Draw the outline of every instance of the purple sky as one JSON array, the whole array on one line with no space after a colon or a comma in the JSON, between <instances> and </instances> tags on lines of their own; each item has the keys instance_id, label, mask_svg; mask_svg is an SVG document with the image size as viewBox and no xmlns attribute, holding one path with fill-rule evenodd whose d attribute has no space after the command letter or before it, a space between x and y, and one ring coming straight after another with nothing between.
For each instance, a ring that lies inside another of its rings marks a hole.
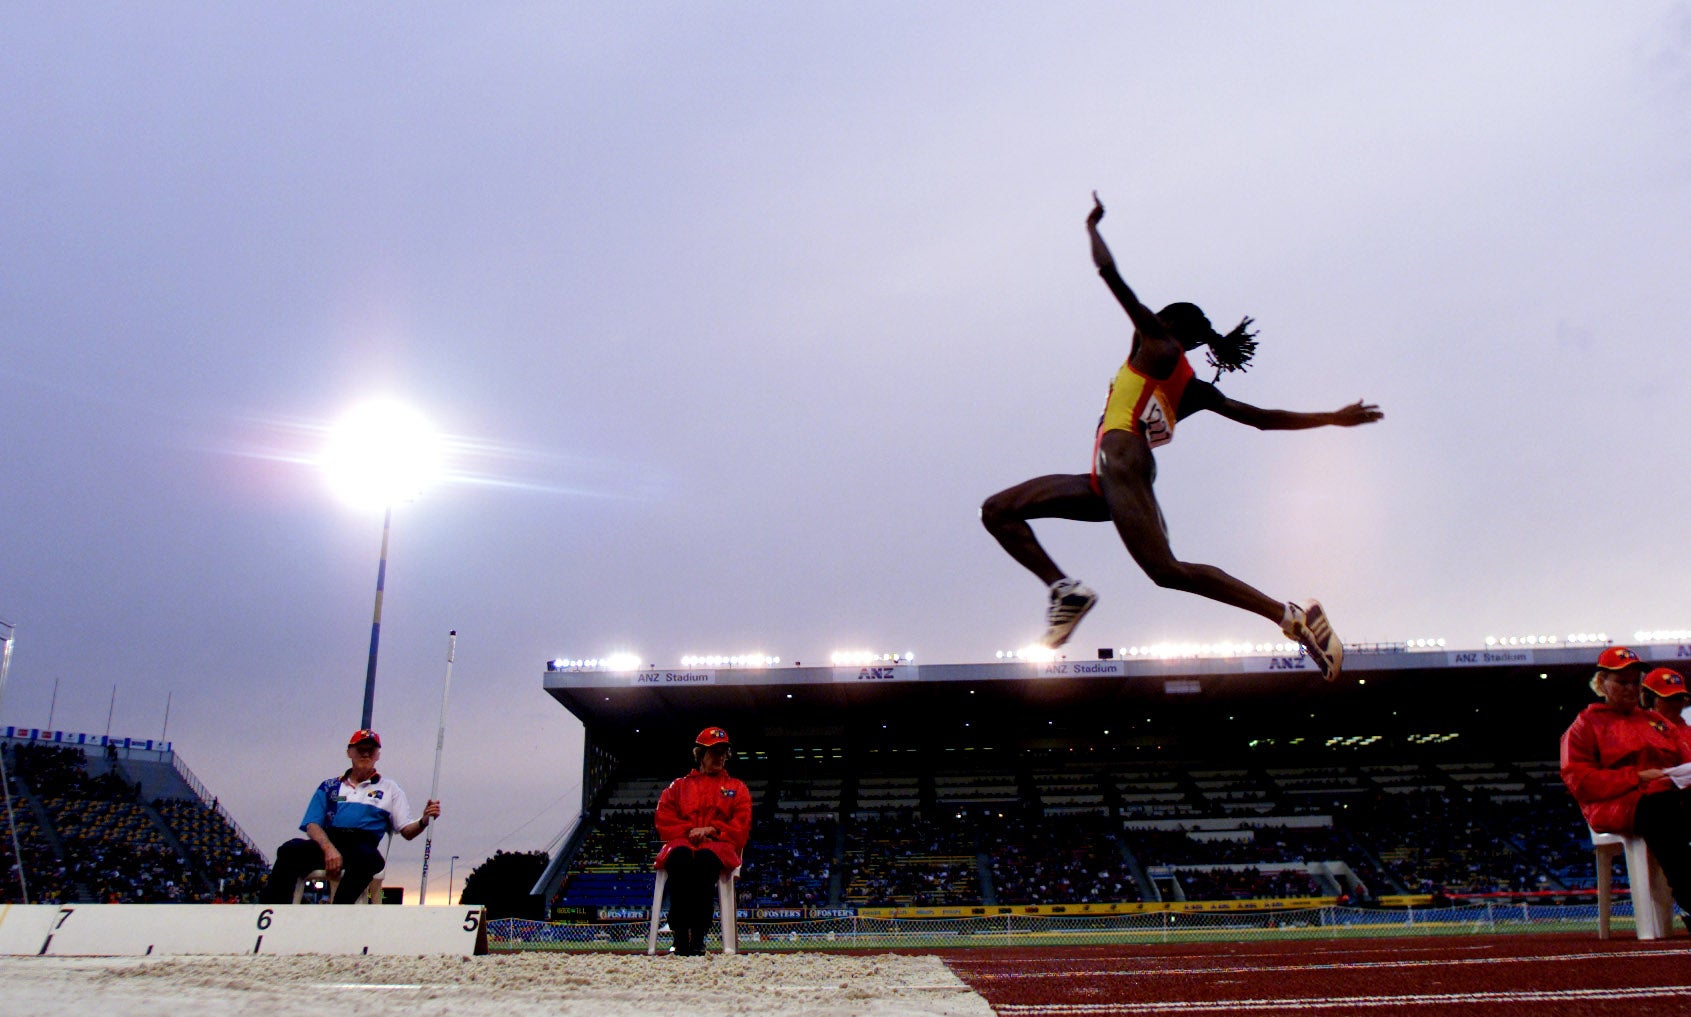
<instances>
[{"instance_id":1,"label":"purple sky","mask_svg":"<svg viewBox=\"0 0 1691 1017\"><path fill-rule=\"evenodd\" d=\"M631 650L660 665L687 653L760 651L809 662L839 648L914 651L922 661L982 660L1037 635L1043 589L999 552L974 519L982 497L1033 474L1084 470L1105 389L1125 353L1130 329L1089 264L1082 221L1096 187L1121 271L1151 305L1194 299L1220 324L1253 314L1262 330L1258 364L1223 389L1255 405L1327 410L1364 396L1388 414L1373 428L1262 435L1206 414L1159 454L1159 488L1177 554L1220 565L1278 597L1320 596L1351 641L1437 636L1472 647L1489 635L1688 628L1686 403L1681 392L1691 300L1691 8L1684 4L958 4L10 4L0 11L0 615L19 627L0 723L41 726L57 679L56 728L102 733L115 684L115 734L156 738L171 694L170 737L267 851L286 837L358 719L381 517L341 507L311 465L324 426L357 400L379 392L409 399L458 440L455 482L396 509L376 713L389 771L419 800L427 793L447 630L460 630L436 857L546 846L574 804L580 729L539 688L545 659ZM1049 524L1041 537L1103 596L1075 646L1274 638L1257 618L1150 586L1103 525ZM395 851L398 881L413 886L421 842Z\"/></svg>"}]
</instances>

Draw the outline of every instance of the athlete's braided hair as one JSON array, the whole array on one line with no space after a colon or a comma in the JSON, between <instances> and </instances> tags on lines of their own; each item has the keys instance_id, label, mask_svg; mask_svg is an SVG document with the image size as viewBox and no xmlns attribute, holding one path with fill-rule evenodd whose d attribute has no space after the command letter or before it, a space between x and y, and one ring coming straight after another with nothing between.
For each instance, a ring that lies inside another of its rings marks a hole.
<instances>
[{"instance_id":1,"label":"athlete's braided hair","mask_svg":"<svg viewBox=\"0 0 1691 1017\"><path fill-rule=\"evenodd\" d=\"M1225 335L1215 335L1209 340L1206 361L1217 370L1212 383L1218 382L1223 373L1246 370L1256 351L1258 344L1255 337L1258 333L1249 329L1253 319L1246 315L1238 325Z\"/></svg>"}]
</instances>

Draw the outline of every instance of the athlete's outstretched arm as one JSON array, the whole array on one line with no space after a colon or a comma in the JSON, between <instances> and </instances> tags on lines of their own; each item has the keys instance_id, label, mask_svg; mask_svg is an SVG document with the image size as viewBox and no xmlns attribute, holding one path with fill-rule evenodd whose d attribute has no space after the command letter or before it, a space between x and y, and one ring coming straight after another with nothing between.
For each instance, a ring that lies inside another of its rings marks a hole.
<instances>
[{"instance_id":1,"label":"athlete's outstretched arm","mask_svg":"<svg viewBox=\"0 0 1691 1017\"><path fill-rule=\"evenodd\" d=\"M1208 409L1228 419L1262 430L1292 430L1331 426L1349 427L1376 422L1384 417L1377 405L1364 403L1360 400L1333 412L1301 412L1262 408L1227 397L1212 385L1196 380L1188 385L1187 396L1193 400L1195 409Z\"/></svg>"},{"instance_id":2,"label":"athlete's outstretched arm","mask_svg":"<svg viewBox=\"0 0 1691 1017\"><path fill-rule=\"evenodd\" d=\"M1095 205L1086 220L1093 260L1100 274L1137 329L1146 335L1161 336L1166 334L1166 329L1153 312L1141 302L1119 274L1112 255L1096 227L1106 213L1095 190L1093 194Z\"/></svg>"}]
</instances>

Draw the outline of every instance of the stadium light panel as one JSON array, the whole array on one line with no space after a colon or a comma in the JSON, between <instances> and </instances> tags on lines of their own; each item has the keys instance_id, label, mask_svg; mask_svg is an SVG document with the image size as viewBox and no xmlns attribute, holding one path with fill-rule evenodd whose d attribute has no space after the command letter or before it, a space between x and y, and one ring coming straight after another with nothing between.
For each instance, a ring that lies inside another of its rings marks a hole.
<instances>
[{"instance_id":1,"label":"stadium light panel","mask_svg":"<svg viewBox=\"0 0 1691 1017\"><path fill-rule=\"evenodd\" d=\"M1634 633L1634 640L1638 642L1683 642L1691 640L1691 630L1680 629L1678 630L1663 630L1639 631Z\"/></svg>"},{"instance_id":2,"label":"stadium light panel","mask_svg":"<svg viewBox=\"0 0 1691 1017\"><path fill-rule=\"evenodd\" d=\"M321 466L332 489L348 504L361 508L379 509L414 499L444 475L445 442L418 410L391 399L376 399L353 408L334 425L321 456Z\"/></svg>"},{"instance_id":3,"label":"stadium light panel","mask_svg":"<svg viewBox=\"0 0 1691 1017\"><path fill-rule=\"evenodd\" d=\"M711 654L707 655L693 654L684 655L681 659L681 667L728 667L765 668L778 664L781 658L760 653L750 653L734 655Z\"/></svg>"}]
</instances>

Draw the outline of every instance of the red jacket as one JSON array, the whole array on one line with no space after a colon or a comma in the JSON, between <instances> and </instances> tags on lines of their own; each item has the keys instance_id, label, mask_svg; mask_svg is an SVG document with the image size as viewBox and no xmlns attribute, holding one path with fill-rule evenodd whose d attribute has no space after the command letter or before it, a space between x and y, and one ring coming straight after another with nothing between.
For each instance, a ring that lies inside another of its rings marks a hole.
<instances>
[{"instance_id":1,"label":"red jacket","mask_svg":"<svg viewBox=\"0 0 1691 1017\"><path fill-rule=\"evenodd\" d=\"M1670 731L1677 737L1681 745L1682 751L1685 755L1686 761L1691 761L1691 727L1682 717L1678 718L1662 715Z\"/></svg>"},{"instance_id":2,"label":"red jacket","mask_svg":"<svg viewBox=\"0 0 1691 1017\"><path fill-rule=\"evenodd\" d=\"M692 828L712 826L718 830L718 838L705 840L698 846L715 854L726 872L739 866L751 823L752 802L749 790L743 782L724 773L713 777L696 770L672 782L660 796L655 815L655 827L664 844L655 861L654 868L662 868L671 848L691 845L687 835Z\"/></svg>"},{"instance_id":3,"label":"red jacket","mask_svg":"<svg viewBox=\"0 0 1691 1017\"><path fill-rule=\"evenodd\" d=\"M1671 790L1675 785L1664 777L1641 786L1637 776L1642 769L1665 769L1685 761L1685 749L1662 716L1642 709L1623 714L1600 702L1584 708L1562 737L1560 761L1562 778L1591 827L1598 832L1631 833L1638 799L1644 794Z\"/></svg>"}]
</instances>

